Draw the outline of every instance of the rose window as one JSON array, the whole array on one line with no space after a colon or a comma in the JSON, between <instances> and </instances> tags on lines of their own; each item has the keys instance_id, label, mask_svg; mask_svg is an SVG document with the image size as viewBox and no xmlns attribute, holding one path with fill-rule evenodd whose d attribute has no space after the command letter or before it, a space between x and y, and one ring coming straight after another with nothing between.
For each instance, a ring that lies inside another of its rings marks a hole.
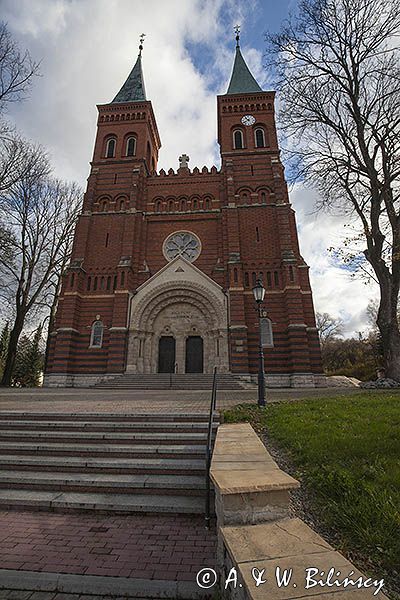
<instances>
[{"instance_id":1,"label":"rose window","mask_svg":"<svg viewBox=\"0 0 400 600\"><path fill-rule=\"evenodd\" d=\"M170 261L179 256L180 256L190 262L195 261L199 255L201 250L201 244L199 239L193 234L189 232L183 231L181 232L177 232L171 235L165 240L163 248L164 256Z\"/></svg>"}]
</instances>

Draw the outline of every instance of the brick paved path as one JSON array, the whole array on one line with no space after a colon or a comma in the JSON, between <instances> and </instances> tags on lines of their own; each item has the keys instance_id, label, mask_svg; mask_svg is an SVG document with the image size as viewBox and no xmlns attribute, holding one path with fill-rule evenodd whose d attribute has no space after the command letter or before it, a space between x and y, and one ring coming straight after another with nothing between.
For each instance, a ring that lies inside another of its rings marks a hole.
<instances>
[{"instance_id":1,"label":"brick paved path","mask_svg":"<svg viewBox=\"0 0 400 600\"><path fill-rule=\"evenodd\" d=\"M208 412L210 403L210 390L200 391L134 390L106 390L59 388L51 389L47 388L29 389L0 389L0 411L9 411L13 410L22 411L75 412L154 413L187 412ZM342 394L350 394L360 392L360 388L321 388L319 389L285 389L267 390L267 400L272 402L284 400L299 400L304 398L336 396ZM217 409L223 409L242 403L257 403L257 389L238 391L219 391L217 395Z\"/></svg>"},{"instance_id":2,"label":"brick paved path","mask_svg":"<svg viewBox=\"0 0 400 600\"><path fill-rule=\"evenodd\" d=\"M173 581L195 581L196 574L203 566L215 567L216 535L214 530L206 531L203 517L174 515L130 515L126 516L24 512L0 511L0 568L32 571L166 580Z\"/></svg>"}]
</instances>

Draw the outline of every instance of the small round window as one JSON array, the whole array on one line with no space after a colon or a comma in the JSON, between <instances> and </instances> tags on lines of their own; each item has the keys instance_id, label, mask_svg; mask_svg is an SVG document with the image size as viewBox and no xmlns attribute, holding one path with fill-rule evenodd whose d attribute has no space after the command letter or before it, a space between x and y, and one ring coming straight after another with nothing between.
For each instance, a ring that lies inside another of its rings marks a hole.
<instances>
[{"instance_id":1,"label":"small round window","mask_svg":"<svg viewBox=\"0 0 400 600\"><path fill-rule=\"evenodd\" d=\"M196 261L201 251L201 244L199 238L193 233L185 231L181 231L172 234L166 239L163 245L163 252L166 259L170 261L179 256L180 256L190 262Z\"/></svg>"}]
</instances>

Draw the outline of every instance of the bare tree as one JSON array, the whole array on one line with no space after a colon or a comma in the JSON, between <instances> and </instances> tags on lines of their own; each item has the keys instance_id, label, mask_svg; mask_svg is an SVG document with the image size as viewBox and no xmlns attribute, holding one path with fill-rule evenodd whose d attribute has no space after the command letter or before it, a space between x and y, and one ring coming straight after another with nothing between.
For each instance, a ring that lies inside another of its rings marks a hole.
<instances>
[{"instance_id":1,"label":"bare tree","mask_svg":"<svg viewBox=\"0 0 400 600\"><path fill-rule=\"evenodd\" d=\"M29 173L35 178L39 175L38 170L44 167L43 150L38 146L30 145L27 153L27 143L18 133L15 128L4 120L3 113L9 104L21 101L27 96L34 76L39 75L39 64L33 61L28 51L22 51L13 38L5 22L0 22L0 191L5 190L22 177L27 177Z\"/></svg>"},{"instance_id":2,"label":"bare tree","mask_svg":"<svg viewBox=\"0 0 400 600\"><path fill-rule=\"evenodd\" d=\"M336 318L325 312L324 313L320 313L316 312L316 322L322 347L332 340L343 336L343 322L341 318Z\"/></svg>"},{"instance_id":3,"label":"bare tree","mask_svg":"<svg viewBox=\"0 0 400 600\"><path fill-rule=\"evenodd\" d=\"M338 210L358 221L363 235L364 255L379 282L380 298L377 322L381 334L387 375L400 381L400 334L397 314L400 279L400 225L399 202L400 152L400 79L398 37L400 30L400 6L397 0L300 0L297 18L292 15L279 34L268 36L269 53L277 75L281 104L281 118L284 134L291 137L293 144L291 154L298 175L320 191L322 206Z\"/></svg>"},{"instance_id":4,"label":"bare tree","mask_svg":"<svg viewBox=\"0 0 400 600\"><path fill-rule=\"evenodd\" d=\"M0 137L0 193L8 189L22 179L26 182L30 179L34 182L44 176L49 174L51 170L47 155L39 145L28 142L13 129L8 129L6 136Z\"/></svg>"},{"instance_id":5,"label":"bare tree","mask_svg":"<svg viewBox=\"0 0 400 600\"><path fill-rule=\"evenodd\" d=\"M17 345L28 313L42 304L49 295L52 286L66 260L66 253L70 251L73 232L80 207L81 189L74 184L67 184L50 178L45 175L37 178L27 177L22 178L11 186L9 190L0 195L0 221L7 222L14 235L14 258L12 262L0 259L0 273L13 291L14 312L15 316L11 326L8 350L1 385L10 385L15 361Z\"/></svg>"},{"instance_id":6,"label":"bare tree","mask_svg":"<svg viewBox=\"0 0 400 600\"><path fill-rule=\"evenodd\" d=\"M21 51L4 22L0 22L0 114L9 102L10 103L23 100L26 96L34 76L39 74L39 64L33 61L28 51Z\"/></svg>"}]
</instances>

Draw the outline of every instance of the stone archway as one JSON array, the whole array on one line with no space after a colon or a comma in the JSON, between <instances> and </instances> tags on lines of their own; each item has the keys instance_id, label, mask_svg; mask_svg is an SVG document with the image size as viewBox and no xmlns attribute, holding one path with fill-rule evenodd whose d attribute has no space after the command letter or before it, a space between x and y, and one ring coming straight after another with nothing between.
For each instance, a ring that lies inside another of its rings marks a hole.
<instances>
[{"instance_id":1,"label":"stone archway","mask_svg":"<svg viewBox=\"0 0 400 600\"><path fill-rule=\"evenodd\" d=\"M139 373L158 373L158 363L159 341L162 336L174 336L176 345L176 360L177 372L184 373L186 365L186 340L191 336L198 336L202 338L203 352L203 371L210 374L216 365L219 372L229 371L228 346L227 310L226 296L218 285L193 265L179 257L167 265L140 288L132 299L130 311L129 336L127 364L126 372Z\"/></svg>"}]
</instances>

